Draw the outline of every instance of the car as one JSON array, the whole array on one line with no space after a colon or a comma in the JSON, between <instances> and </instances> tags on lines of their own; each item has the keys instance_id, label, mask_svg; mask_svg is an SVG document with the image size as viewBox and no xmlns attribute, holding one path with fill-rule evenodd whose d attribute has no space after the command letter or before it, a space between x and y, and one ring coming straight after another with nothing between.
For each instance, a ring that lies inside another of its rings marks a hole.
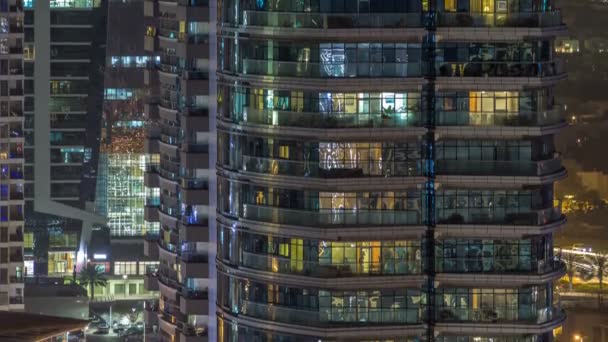
<instances>
[{"instance_id":1,"label":"car","mask_svg":"<svg viewBox=\"0 0 608 342\"><path fill-rule=\"evenodd\" d=\"M127 325L116 322L114 322L112 331L120 335L120 333L121 333L128 328L130 327Z\"/></svg>"},{"instance_id":2,"label":"car","mask_svg":"<svg viewBox=\"0 0 608 342\"><path fill-rule=\"evenodd\" d=\"M68 335L68 342L80 342L85 340L85 334L84 332L80 330L80 331L69 332Z\"/></svg>"},{"instance_id":3,"label":"car","mask_svg":"<svg viewBox=\"0 0 608 342\"><path fill-rule=\"evenodd\" d=\"M572 249L573 251L582 252L592 253L592 248L589 246L582 243L577 243L572 245Z\"/></svg>"},{"instance_id":4,"label":"car","mask_svg":"<svg viewBox=\"0 0 608 342\"><path fill-rule=\"evenodd\" d=\"M110 331L109 325L106 323L102 323L98 325L97 328L96 334L108 334Z\"/></svg>"}]
</instances>

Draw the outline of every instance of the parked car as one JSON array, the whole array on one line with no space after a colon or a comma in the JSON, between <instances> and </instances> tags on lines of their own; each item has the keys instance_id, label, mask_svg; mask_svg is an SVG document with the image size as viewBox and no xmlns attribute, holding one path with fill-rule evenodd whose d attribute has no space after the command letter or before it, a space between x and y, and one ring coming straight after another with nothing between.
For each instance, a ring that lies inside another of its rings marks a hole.
<instances>
[{"instance_id":1,"label":"parked car","mask_svg":"<svg viewBox=\"0 0 608 342\"><path fill-rule=\"evenodd\" d=\"M80 342L85 341L85 333L81 330L82 331L69 332L68 337L68 342Z\"/></svg>"},{"instance_id":2,"label":"parked car","mask_svg":"<svg viewBox=\"0 0 608 342\"><path fill-rule=\"evenodd\" d=\"M110 328L108 324L106 323L102 323L97 326L97 329L96 333L99 334L108 334L110 330Z\"/></svg>"}]
</instances>

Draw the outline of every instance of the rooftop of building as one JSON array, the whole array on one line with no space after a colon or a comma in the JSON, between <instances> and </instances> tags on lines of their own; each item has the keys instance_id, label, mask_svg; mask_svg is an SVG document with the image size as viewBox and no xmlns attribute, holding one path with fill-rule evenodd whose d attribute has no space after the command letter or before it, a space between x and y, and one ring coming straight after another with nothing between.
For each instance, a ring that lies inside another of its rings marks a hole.
<instances>
[{"instance_id":1,"label":"rooftop of building","mask_svg":"<svg viewBox=\"0 0 608 342\"><path fill-rule=\"evenodd\" d=\"M5 342L20 341L39 341L68 332L84 329L89 321L74 319L18 312L0 312L0 340Z\"/></svg>"}]
</instances>

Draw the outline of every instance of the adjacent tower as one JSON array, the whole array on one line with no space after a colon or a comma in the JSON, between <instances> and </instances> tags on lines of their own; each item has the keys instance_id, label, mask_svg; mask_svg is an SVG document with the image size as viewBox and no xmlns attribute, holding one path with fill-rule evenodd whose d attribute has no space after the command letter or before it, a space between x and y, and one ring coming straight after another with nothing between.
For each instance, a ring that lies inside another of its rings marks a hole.
<instances>
[{"instance_id":1,"label":"adjacent tower","mask_svg":"<svg viewBox=\"0 0 608 342\"><path fill-rule=\"evenodd\" d=\"M565 29L551 0L419 0L395 1L365 0L257 1L223 0L218 9L218 201L217 205L218 341L372 341L553 341L553 332L564 319L553 283L564 274L564 267L553 255L552 233L566 223L553 199L553 183L567 175L554 148L554 136L564 124L554 97L554 86L566 77L553 52L553 39Z\"/></svg>"},{"instance_id":2,"label":"adjacent tower","mask_svg":"<svg viewBox=\"0 0 608 342\"><path fill-rule=\"evenodd\" d=\"M215 323L214 311L215 305L209 294L209 288L216 284L209 281L213 263L213 250L209 244L209 215L216 210L209 204L215 202L214 196L210 196L210 181L215 183L209 145L214 143L216 137L209 132L214 130L209 120L215 100L210 94L214 92L215 57L215 49L210 36L216 21L210 13L209 1L189 0L144 1L145 26L144 48L152 55L159 56L156 70L146 70L144 80L150 88L148 100L145 106L147 117L150 123L144 148L149 159L144 178L147 196L144 218L145 226L158 227L159 234L150 234L145 244L145 253L160 260L159 271L148 275L145 286L152 290L159 289L159 305L146 312L147 325L158 325L161 339L171 341L206 341L209 333L208 324Z\"/></svg>"},{"instance_id":3,"label":"adjacent tower","mask_svg":"<svg viewBox=\"0 0 608 342\"><path fill-rule=\"evenodd\" d=\"M24 267L23 256L24 194L23 165L24 161L23 146L24 142L23 123L23 84L24 80L23 67L23 22L24 16L22 2L17 0L0 2L0 310L23 310Z\"/></svg>"}]
</instances>

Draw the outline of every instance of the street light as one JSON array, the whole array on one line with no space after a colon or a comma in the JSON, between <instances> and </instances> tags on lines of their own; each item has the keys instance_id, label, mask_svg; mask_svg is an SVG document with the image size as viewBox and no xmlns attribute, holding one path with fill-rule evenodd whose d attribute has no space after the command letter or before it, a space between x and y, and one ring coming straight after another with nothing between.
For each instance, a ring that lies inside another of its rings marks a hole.
<instances>
[{"instance_id":1,"label":"street light","mask_svg":"<svg viewBox=\"0 0 608 342\"><path fill-rule=\"evenodd\" d=\"M584 336L577 334L576 334L573 336L575 341L578 341L583 342L584 338Z\"/></svg>"}]
</instances>

